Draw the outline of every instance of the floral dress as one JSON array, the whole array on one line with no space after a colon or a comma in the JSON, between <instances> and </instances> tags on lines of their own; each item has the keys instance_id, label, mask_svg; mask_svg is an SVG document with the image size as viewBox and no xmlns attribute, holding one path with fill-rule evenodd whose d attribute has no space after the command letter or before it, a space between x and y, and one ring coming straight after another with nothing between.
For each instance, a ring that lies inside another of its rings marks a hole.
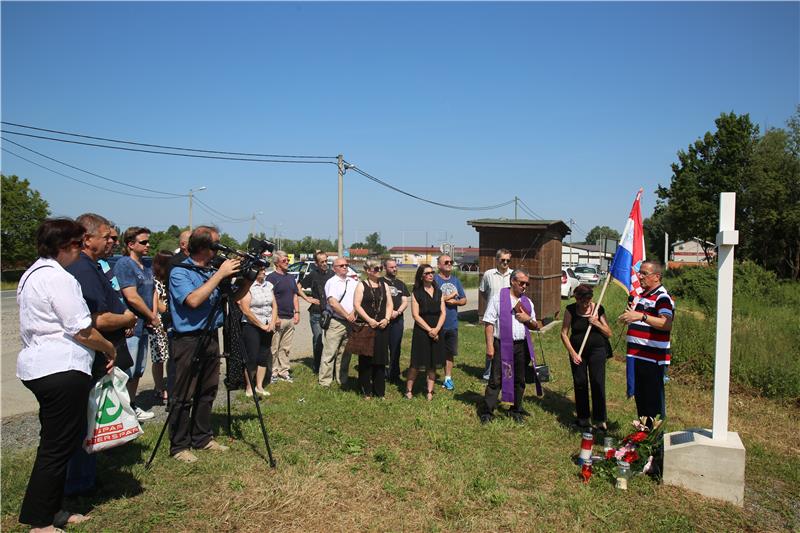
<instances>
[{"instance_id":1,"label":"floral dress","mask_svg":"<svg viewBox=\"0 0 800 533\"><path fill-rule=\"evenodd\" d=\"M153 341L151 345L151 358L153 363L165 362L169 357L169 342L167 334L163 326L153 327L153 333L152 337ZM159 302L168 306L168 297L166 289L163 283L159 280L155 278L155 286Z\"/></svg>"}]
</instances>

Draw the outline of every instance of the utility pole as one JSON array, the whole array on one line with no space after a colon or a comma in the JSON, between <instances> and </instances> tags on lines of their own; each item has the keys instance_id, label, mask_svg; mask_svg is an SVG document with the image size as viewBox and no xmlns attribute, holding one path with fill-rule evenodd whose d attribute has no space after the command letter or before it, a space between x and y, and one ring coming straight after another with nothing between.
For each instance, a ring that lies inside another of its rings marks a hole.
<instances>
[{"instance_id":1,"label":"utility pole","mask_svg":"<svg viewBox=\"0 0 800 533\"><path fill-rule=\"evenodd\" d=\"M188 210L189 217L189 222L188 224L189 228L190 233L193 229L192 220L193 198L193 193L201 191L206 190L205 185L196 189L189 189L189 212Z\"/></svg>"},{"instance_id":2,"label":"utility pole","mask_svg":"<svg viewBox=\"0 0 800 533\"><path fill-rule=\"evenodd\" d=\"M343 155L339 154L337 158L338 178L338 244L337 253L339 258L344 258L343 228L343 178L344 172Z\"/></svg>"},{"instance_id":3,"label":"utility pole","mask_svg":"<svg viewBox=\"0 0 800 533\"><path fill-rule=\"evenodd\" d=\"M514 218L516 219L519 217L517 216L518 210L518 200L519 200L517 196L515 196L514 199Z\"/></svg>"},{"instance_id":4,"label":"utility pole","mask_svg":"<svg viewBox=\"0 0 800 533\"><path fill-rule=\"evenodd\" d=\"M262 210L257 212L254 212L251 219L251 228L250 235L251 237L255 237L255 228L256 216L259 215L263 214Z\"/></svg>"},{"instance_id":5,"label":"utility pole","mask_svg":"<svg viewBox=\"0 0 800 533\"><path fill-rule=\"evenodd\" d=\"M664 237L664 270L668 270L669 257L669 253L668 240L669 236L667 232L665 232Z\"/></svg>"},{"instance_id":6,"label":"utility pole","mask_svg":"<svg viewBox=\"0 0 800 533\"><path fill-rule=\"evenodd\" d=\"M569 260L570 266L574 266L572 264L572 255L573 251L572 244L572 226L574 222L574 221L571 217L569 220L570 231L569 238L570 253L569 256Z\"/></svg>"}]
</instances>

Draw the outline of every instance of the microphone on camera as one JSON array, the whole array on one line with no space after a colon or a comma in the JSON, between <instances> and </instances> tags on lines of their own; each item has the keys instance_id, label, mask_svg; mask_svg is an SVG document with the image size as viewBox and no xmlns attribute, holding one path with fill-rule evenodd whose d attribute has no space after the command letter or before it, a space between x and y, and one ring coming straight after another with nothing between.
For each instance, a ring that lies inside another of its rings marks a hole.
<instances>
[{"instance_id":1,"label":"microphone on camera","mask_svg":"<svg viewBox=\"0 0 800 533\"><path fill-rule=\"evenodd\" d=\"M211 249L216 251L220 251L225 253L228 254L236 254L238 255L236 251L218 242L213 242L211 245Z\"/></svg>"}]
</instances>

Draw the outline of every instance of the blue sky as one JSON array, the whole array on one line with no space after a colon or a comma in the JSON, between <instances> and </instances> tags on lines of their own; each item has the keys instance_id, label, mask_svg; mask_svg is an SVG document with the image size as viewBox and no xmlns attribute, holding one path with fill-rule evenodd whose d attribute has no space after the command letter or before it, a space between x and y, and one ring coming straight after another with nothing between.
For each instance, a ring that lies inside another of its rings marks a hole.
<instances>
[{"instance_id":1,"label":"blue sky","mask_svg":"<svg viewBox=\"0 0 800 533\"><path fill-rule=\"evenodd\" d=\"M711 129L720 112L748 113L759 125L782 126L800 101L800 3L787 3L96 3L2 2L2 118L6 121L97 136L184 147L280 154L337 155L393 185L435 201L464 206L494 205L519 196L541 218L575 220L574 241L597 224L622 230L637 188L644 187L643 216L653 212L657 184L668 184L676 153ZM184 193L194 187L207 186L197 197L227 217L248 219L258 212L256 229L289 237L337 237L336 168L332 165L292 165L204 160L115 151L8 135L8 139L103 176L157 190ZM385 245L438 243L446 238L460 245L477 245L479 238L466 219L514 216L513 206L491 211L465 212L431 206L388 190L350 171L345 176L345 244L378 230ZM2 172L24 177L47 198L54 214L74 216L86 211L100 212L122 225L146 225L156 230L188 222L188 200L132 198L83 186L3 152ZM251 222L230 222L195 205L194 223L211 222L240 239L250 230ZM117 190L132 191L45 160L6 142L3 147L71 176Z\"/></svg>"}]
</instances>

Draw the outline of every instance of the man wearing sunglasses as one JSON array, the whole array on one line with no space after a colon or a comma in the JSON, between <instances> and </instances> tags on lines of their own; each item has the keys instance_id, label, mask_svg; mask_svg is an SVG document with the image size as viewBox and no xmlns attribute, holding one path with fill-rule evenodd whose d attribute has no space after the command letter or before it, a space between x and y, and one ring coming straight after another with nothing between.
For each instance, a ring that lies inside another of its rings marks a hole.
<instances>
[{"instance_id":1,"label":"man wearing sunglasses","mask_svg":"<svg viewBox=\"0 0 800 533\"><path fill-rule=\"evenodd\" d=\"M529 274L520 268L512 272L510 288L503 288L488 303L483 318L485 327L486 355L492 362L490 379L486 388L483 402L479 407L480 423L487 423L493 420L493 414L498 402L498 395L502 387L502 401L514 404L509 413L513 420L521 424L528 413L521 407L525 389L525 368L534 351L529 330L541 329L532 303L525 294L529 284ZM541 395L541 384L536 380L537 394Z\"/></svg>"},{"instance_id":2,"label":"man wearing sunglasses","mask_svg":"<svg viewBox=\"0 0 800 533\"><path fill-rule=\"evenodd\" d=\"M484 304L484 309L496 294L503 288L510 287L511 273L510 265L511 259L511 252L505 248L497 249L496 256L496 268L490 269L484 273L481 279L479 287L479 298L483 300ZM488 381L490 376L491 364L491 360L487 357L485 363L485 370L483 376L483 380Z\"/></svg>"},{"instance_id":3,"label":"man wearing sunglasses","mask_svg":"<svg viewBox=\"0 0 800 533\"><path fill-rule=\"evenodd\" d=\"M674 302L662 285L662 267L660 263L652 262L643 262L640 267L638 274L643 293L636 304L631 303L618 320L628 325L627 340L627 357L634 362L634 393L638 416L654 417L658 415L665 416L664 383L664 371L671 358L670 337L674 313Z\"/></svg>"},{"instance_id":4,"label":"man wearing sunglasses","mask_svg":"<svg viewBox=\"0 0 800 533\"><path fill-rule=\"evenodd\" d=\"M149 348L149 337L148 328L160 324L160 316L157 310L154 279L152 268L143 264L143 257L149 254L149 239L151 231L147 228L134 226L127 229L123 235L123 251L126 255L115 264L113 272L119 283L124 298L129 308L139 317L132 336L127 339L127 345L134 362L133 367L128 371L129 379L127 387L132 405L139 421L151 419L156 415L151 411L146 411L134 404L140 378L144 375Z\"/></svg>"},{"instance_id":5,"label":"man wearing sunglasses","mask_svg":"<svg viewBox=\"0 0 800 533\"><path fill-rule=\"evenodd\" d=\"M452 377L453 361L458 352L458 307L466 305L467 299L461 282L452 272L454 263L449 255L441 255L438 259L438 272L434 279L442 293L445 304L445 321L440 334L444 341L445 351L445 378L442 386L448 390L454 390L454 384Z\"/></svg>"}]
</instances>

